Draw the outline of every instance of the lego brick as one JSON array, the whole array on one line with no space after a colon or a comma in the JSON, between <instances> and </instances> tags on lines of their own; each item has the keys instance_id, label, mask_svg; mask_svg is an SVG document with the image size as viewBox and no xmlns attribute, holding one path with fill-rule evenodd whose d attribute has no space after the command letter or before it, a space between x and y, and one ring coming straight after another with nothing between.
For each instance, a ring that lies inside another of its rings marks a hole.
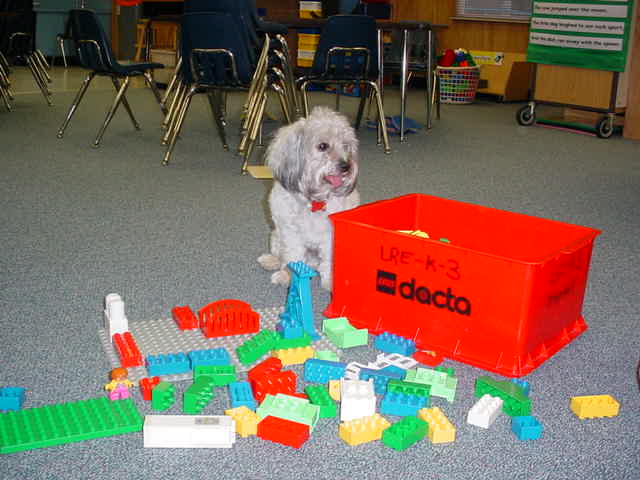
<instances>
[{"instance_id":1,"label":"lego brick","mask_svg":"<svg viewBox=\"0 0 640 480\"><path fill-rule=\"evenodd\" d=\"M357 329L351 325L346 317L339 317L337 318L333 318L325 319L323 323L323 331L332 343L340 348L349 348L359 346L368 345L368 329Z\"/></svg>"},{"instance_id":2,"label":"lego brick","mask_svg":"<svg viewBox=\"0 0 640 480\"><path fill-rule=\"evenodd\" d=\"M236 441L235 428L235 422L230 416L195 416L173 415L146 415L143 429L144 437L143 444L145 448L231 448Z\"/></svg>"},{"instance_id":3,"label":"lego brick","mask_svg":"<svg viewBox=\"0 0 640 480\"><path fill-rule=\"evenodd\" d=\"M346 364L339 362L335 362L317 359L307 359L304 364L304 381L312 383L325 383L331 380L337 380L343 377L346 368Z\"/></svg>"},{"instance_id":4,"label":"lego brick","mask_svg":"<svg viewBox=\"0 0 640 480\"><path fill-rule=\"evenodd\" d=\"M329 380L328 385L329 394L332 399L336 401L340 401L341 399L341 381L339 380Z\"/></svg>"},{"instance_id":5,"label":"lego brick","mask_svg":"<svg viewBox=\"0 0 640 480\"><path fill-rule=\"evenodd\" d=\"M320 406L312 404L307 400L289 395L281 394L272 395L267 394L260 406L255 410L260 418L264 418L272 416L289 420L295 422L304 424L309 426L310 430L313 430L319 418Z\"/></svg>"},{"instance_id":6,"label":"lego brick","mask_svg":"<svg viewBox=\"0 0 640 480\"><path fill-rule=\"evenodd\" d=\"M431 393L431 388L429 385L398 380L390 380L387 385L387 393L401 393L415 395L424 397L429 398Z\"/></svg>"},{"instance_id":7,"label":"lego brick","mask_svg":"<svg viewBox=\"0 0 640 480\"><path fill-rule=\"evenodd\" d=\"M280 359L273 357L269 357L256 365L248 371L247 377L250 381L263 376L263 375L278 372L282 370L282 362Z\"/></svg>"},{"instance_id":8,"label":"lego brick","mask_svg":"<svg viewBox=\"0 0 640 480\"><path fill-rule=\"evenodd\" d=\"M310 279L318 275L318 273L310 267L302 262L290 262L287 266L291 273L291 280L285 307L285 313L290 321L294 324L302 325L302 330L314 340L321 338L315 328Z\"/></svg>"},{"instance_id":9,"label":"lego brick","mask_svg":"<svg viewBox=\"0 0 640 480\"><path fill-rule=\"evenodd\" d=\"M530 394L530 386L529 382L518 378L513 378L509 380L521 387L523 395L529 396Z\"/></svg>"},{"instance_id":10,"label":"lego brick","mask_svg":"<svg viewBox=\"0 0 640 480\"><path fill-rule=\"evenodd\" d=\"M175 387L167 381L161 381L153 388L152 392L151 409L158 411L163 411L169 409L175 402Z\"/></svg>"},{"instance_id":11,"label":"lego brick","mask_svg":"<svg viewBox=\"0 0 640 480\"><path fill-rule=\"evenodd\" d=\"M177 327L181 330L199 329L199 321L190 307L185 305L186 306L178 306L174 307L171 311L173 320L176 322Z\"/></svg>"},{"instance_id":12,"label":"lego brick","mask_svg":"<svg viewBox=\"0 0 640 480\"><path fill-rule=\"evenodd\" d=\"M341 393L341 398L340 421L346 421L374 415L376 408L376 399L372 380L365 381L357 380L348 380L342 379L340 387Z\"/></svg>"},{"instance_id":13,"label":"lego brick","mask_svg":"<svg viewBox=\"0 0 640 480\"><path fill-rule=\"evenodd\" d=\"M486 429L490 427L499 414L503 406L503 400L499 397L493 397L489 394L485 394L477 401L469 411L467 417L467 423Z\"/></svg>"},{"instance_id":14,"label":"lego brick","mask_svg":"<svg viewBox=\"0 0 640 480\"><path fill-rule=\"evenodd\" d=\"M244 406L254 411L258 404L255 399L250 385L248 381L239 381L228 384L228 388L231 405L234 408Z\"/></svg>"},{"instance_id":15,"label":"lego brick","mask_svg":"<svg viewBox=\"0 0 640 480\"><path fill-rule=\"evenodd\" d=\"M417 368L415 369L407 370L405 380L408 382L421 383L430 386L430 394L447 399L450 403L454 401L457 388L457 379L450 374L448 370ZM453 374L453 369L449 370Z\"/></svg>"},{"instance_id":16,"label":"lego brick","mask_svg":"<svg viewBox=\"0 0 640 480\"><path fill-rule=\"evenodd\" d=\"M308 359L313 359L315 351L312 347L308 346L306 347L290 348L286 349L274 350L272 351L272 355L282 361L283 366L302 364Z\"/></svg>"},{"instance_id":17,"label":"lego brick","mask_svg":"<svg viewBox=\"0 0 640 480\"><path fill-rule=\"evenodd\" d=\"M495 397L500 397L503 401L503 411L510 416L525 416L530 414L531 410L531 401L523 392L522 388L509 380L501 381L497 381L487 376L482 376L476 379L475 396L480 397L485 394L488 394Z\"/></svg>"},{"instance_id":18,"label":"lego brick","mask_svg":"<svg viewBox=\"0 0 640 480\"><path fill-rule=\"evenodd\" d=\"M248 303L239 300L231 299L223 299L211 303L201 308L198 313L199 322L203 335L208 338L255 333L260 330L260 315L252 309Z\"/></svg>"},{"instance_id":19,"label":"lego brick","mask_svg":"<svg viewBox=\"0 0 640 480\"><path fill-rule=\"evenodd\" d=\"M251 435L257 435L257 426L260 421L260 417L256 413L245 406L240 406L232 409L225 410L225 414L234 419L236 428L236 433L245 438Z\"/></svg>"},{"instance_id":20,"label":"lego brick","mask_svg":"<svg viewBox=\"0 0 640 480\"><path fill-rule=\"evenodd\" d=\"M25 389L21 387L2 387L0 390L0 411L15 411L21 409L24 402L25 393Z\"/></svg>"},{"instance_id":21,"label":"lego brick","mask_svg":"<svg viewBox=\"0 0 640 480\"><path fill-rule=\"evenodd\" d=\"M428 397L421 396L396 392L387 392L381 401L379 409L382 414L401 416L415 416L420 409L430 406Z\"/></svg>"},{"instance_id":22,"label":"lego brick","mask_svg":"<svg viewBox=\"0 0 640 480\"><path fill-rule=\"evenodd\" d=\"M386 428L382 435L382 441L385 445L398 451L402 451L417 443L428 434L428 423L416 417L408 416Z\"/></svg>"},{"instance_id":23,"label":"lego brick","mask_svg":"<svg viewBox=\"0 0 640 480\"><path fill-rule=\"evenodd\" d=\"M143 420L132 399L109 401L105 396L87 400L50 405L0 414L0 453L10 453L117 435L138 431L142 430Z\"/></svg>"},{"instance_id":24,"label":"lego brick","mask_svg":"<svg viewBox=\"0 0 640 480\"><path fill-rule=\"evenodd\" d=\"M149 376L156 376L172 374L177 374L191 371L189 359L185 353L168 353L170 354L150 355L146 356L146 366Z\"/></svg>"},{"instance_id":25,"label":"lego brick","mask_svg":"<svg viewBox=\"0 0 640 480\"><path fill-rule=\"evenodd\" d=\"M282 371L269 374L253 379L250 383L255 397L258 402L262 402L267 394L275 395L279 393L287 394L291 394L296 391L297 377L294 371Z\"/></svg>"},{"instance_id":26,"label":"lego brick","mask_svg":"<svg viewBox=\"0 0 640 480\"><path fill-rule=\"evenodd\" d=\"M319 418L333 418L337 416L337 406L330 396L326 387L319 385L309 385L305 387L305 392L307 395L311 404L319 406Z\"/></svg>"},{"instance_id":27,"label":"lego brick","mask_svg":"<svg viewBox=\"0 0 640 480\"><path fill-rule=\"evenodd\" d=\"M314 358L319 360L323 360L336 362L340 361L338 355L334 352L330 350L321 350L315 352Z\"/></svg>"},{"instance_id":28,"label":"lego brick","mask_svg":"<svg viewBox=\"0 0 640 480\"><path fill-rule=\"evenodd\" d=\"M105 298L104 324L108 337L112 342L114 334L123 334L129 331L128 321L125 315L125 311L124 302L118 293L110 293Z\"/></svg>"},{"instance_id":29,"label":"lego brick","mask_svg":"<svg viewBox=\"0 0 640 480\"><path fill-rule=\"evenodd\" d=\"M358 380L360 377L360 372L362 368L366 368L365 366L356 362L349 362L346 366L344 371L343 378L349 380Z\"/></svg>"},{"instance_id":30,"label":"lego brick","mask_svg":"<svg viewBox=\"0 0 640 480\"><path fill-rule=\"evenodd\" d=\"M236 353L240 362L244 365L248 365L255 362L265 354L274 348L278 337L277 332L270 330L263 330L244 343L236 349Z\"/></svg>"},{"instance_id":31,"label":"lego brick","mask_svg":"<svg viewBox=\"0 0 640 480\"><path fill-rule=\"evenodd\" d=\"M537 439L541 437L543 429L542 425L534 416L516 416L511 418L511 428L518 438L520 440L524 441Z\"/></svg>"},{"instance_id":32,"label":"lego brick","mask_svg":"<svg viewBox=\"0 0 640 480\"><path fill-rule=\"evenodd\" d=\"M192 370L199 366L214 366L231 365L231 359L228 351L224 348L215 348L217 349L195 350L188 353L190 364Z\"/></svg>"},{"instance_id":33,"label":"lego brick","mask_svg":"<svg viewBox=\"0 0 640 480\"><path fill-rule=\"evenodd\" d=\"M302 324L298 318L293 318L290 313L285 311L280 316L280 322L276 326L276 331L280 333L281 337L284 339L293 339L302 338L305 334Z\"/></svg>"},{"instance_id":34,"label":"lego brick","mask_svg":"<svg viewBox=\"0 0 640 480\"><path fill-rule=\"evenodd\" d=\"M394 379L398 380L404 378L404 371L399 372L386 370L390 367L385 367L384 369L376 370L365 368L360 369L359 376L359 380L364 380L373 379L374 386L374 390L377 395L384 395L387 391L387 384L390 380ZM396 368L391 366L390 366L392 368Z\"/></svg>"},{"instance_id":35,"label":"lego brick","mask_svg":"<svg viewBox=\"0 0 640 480\"><path fill-rule=\"evenodd\" d=\"M396 353L386 354L388 353L377 354L376 363L380 366L377 368L384 368L390 365L406 370L412 368L416 366L418 362L412 358Z\"/></svg>"},{"instance_id":36,"label":"lego brick","mask_svg":"<svg viewBox=\"0 0 640 480\"><path fill-rule=\"evenodd\" d=\"M421 409L418 413L418 417L428 423L429 426L428 435L429 440L434 444L447 443L455 442L456 429L439 407Z\"/></svg>"},{"instance_id":37,"label":"lego brick","mask_svg":"<svg viewBox=\"0 0 640 480\"><path fill-rule=\"evenodd\" d=\"M414 341L385 331L375 337L374 342L374 347L379 350L381 350L386 353L396 353L407 356L412 355L416 350L416 346Z\"/></svg>"},{"instance_id":38,"label":"lego brick","mask_svg":"<svg viewBox=\"0 0 640 480\"><path fill-rule=\"evenodd\" d=\"M274 348L274 350L297 348L310 346L312 342L312 338L308 334L303 332L300 336L292 338L285 338L280 334L277 338Z\"/></svg>"},{"instance_id":39,"label":"lego brick","mask_svg":"<svg viewBox=\"0 0 640 480\"><path fill-rule=\"evenodd\" d=\"M271 416L267 416L258 423L257 430L257 437L267 440L296 448L300 448L309 438L309 426L281 418Z\"/></svg>"},{"instance_id":40,"label":"lego brick","mask_svg":"<svg viewBox=\"0 0 640 480\"><path fill-rule=\"evenodd\" d=\"M195 367L193 375L194 379L204 376L210 377L213 381L213 386L225 386L237 380L237 376L234 365L213 365L211 366L203 365Z\"/></svg>"},{"instance_id":41,"label":"lego brick","mask_svg":"<svg viewBox=\"0 0 640 480\"><path fill-rule=\"evenodd\" d=\"M215 396L214 387L214 382L212 378L208 376L201 376L193 380L193 384L184 391L183 396L183 412L187 414L199 414L204 408Z\"/></svg>"},{"instance_id":42,"label":"lego brick","mask_svg":"<svg viewBox=\"0 0 640 480\"><path fill-rule=\"evenodd\" d=\"M143 359L134 339L130 332L125 332L121 334L117 333L113 335L113 342L120 358L121 367L127 368L141 366L143 365Z\"/></svg>"},{"instance_id":43,"label":"lego brick","mask_svg":"<svg viewBox=\"0 0 640 480\"><path fill-rule=\"evenodd\" d=\"M236 372L248 371L248 367L239 362L235 349L254 335L252 334L212 338L207 338L203 336L200 330L180 330L173 320L167 319L132 322L129 326L143 356L175 352L189 352L195 350L202 350L220 348L226 348L230 355L232 364L236 366ZM282 306L255 310L260 314L262 328L274 329L278 320L278 316L283 311ZM113 368L120 366L120 361L108 336L104 329L98 329L98 335L109 362ZM179 374L160 375L161 380L173 382L187 380L192 381L192 371ZM145 367L131 367L129 371L129 380L136 382L149 375ZM336 347L322 334L321 338L313 343L314 348L328 350L337 351ZM257 361L265 359L269 356L266 354Z\"/></svg>"},{"instance_id":44,"label":"lego brick","mask_svg":"<svg viewBox=\"0 0 640 480\"><path fill-rule=\"evenodd\" d=\"M619 402L615 398L610 395L593 395L589 396L576 396L571 398L570 403L570 408L579 419L592 418L613 417L618 415L620 406Z\"/></svg>"},{"instance_id":45,"label":"lego brick","mask_svg":"<svg viewBox=\"0 0 640 480\"><path fill-rule=\"evenodd\" d=\"M140 391L141 395L145 401L151 401L152 397L152 390L160 381L159 377L155 376L150 378L144 378L139 381Z\"/></svg>"},{"instance_id":46,"label":"lego brick","mask_svg":"<svg viewBox=\"0 0 640 480\"><path fill-rule=\"evenodd\" d=\"M378 413L371 416L356 419L341 423L339 427L339 437L349 445L354 446L381 439L383 432L392 424Z\"/></svg>"}]
</instances>

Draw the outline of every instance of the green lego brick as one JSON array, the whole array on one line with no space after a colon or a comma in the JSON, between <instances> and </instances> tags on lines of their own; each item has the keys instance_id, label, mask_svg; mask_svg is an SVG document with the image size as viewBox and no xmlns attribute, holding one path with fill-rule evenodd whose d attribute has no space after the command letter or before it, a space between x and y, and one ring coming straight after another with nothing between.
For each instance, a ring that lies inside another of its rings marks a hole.
<instances>
[{"instance_id":1,"label":"green lego brick","mask_svg":"<svg viewBox=\"0 0 640 480\"><path fill-rule=\"evenodd\" d=\"M314 358L321 360L331 361L338 362L339 358L336 352L329 350L321 350L315 352Z\"/></svg>"},{"instance_id":2,"label":"green lego brick","mask_svg":"<svg viewBox=\"0 0 640 480\"><path fill-rule=\"evenodd\" d=\"M330 396L327 388L321 385L308 385L305 390L311 404L319 406L319 418L333 418L337 416L337 405Z\"/></svg>"},{"instance_id":3,"label":"green lego brick","mask_svg":"<svg viewBox=\"0 0 640 480\"><path fill-rule=\"evenodd\" d=\"M5 413L0 415L0 453L11 453L40 448L141 431L143 426L143 419L131 398L111 402L105 396L81 401L50 405Z\"/></svg>"},{"instance_id":4,"label":"green lego brick","mask_svg":"<svg viewBox=\"0 0 640 480\"><path fill-rule=\"evenodd\" d=\"M431 387L428 385L406 381L392 379L387 382L387 392L392 393L400 393L416 395L423 397L429 398L431 393Z\"/></svg>"},{"instance_id":5,"label":"green lego brick","mask_svg":"<svg viewBox=\"0 0 640 480\"><path fill-rule=\"evenodd\" d=\"M292 338L283 338L279 334L273 350L305 347L311 345L312 341L311 337L307 333L303 333L302 337Z\"/></svg>"},{"instance_id":6,"label":"green lego brick","mask_svg":"<svg viewBox=\"0 0 640 480\"><path fill-rule=\"evenodd\" d=\"M323 322L323 332L333 344L340 348L348 348L357 346L368 345L368 329L357 329L351 325L346 317L340 317L336 318L325 319Z\"/></svg>"},{"instance_id":7,"label":"green lego brick","mask_svg":"<svg viewBox=\"0 0 640 480\"><path fill-rule=\"evenodd\" d=\"M437 366L436 368L435 366L435 371L442 372L446 373L449 377L455 377L455 372L453 368L451 367Z\"/></svg>"},{"instance_id":8,"label":"green lego brick","mask_svg":"<svg viewBox=\"0 0 640 480\"><path fill-rule=\"evenodd\" d=\"M420 368L408 370L405 377L406 381L425 384L431 387L431 395L445 398L450 402L454 401L457 388L457 380L453 375L453 368L445 369L439 367L434 370L432 369Z\"/></svg>"},{"instance_id":9,"label":"green lego brick","mask_svg":"<svg viewBox=\"0 0 640 480\"><path fill-rule=\"evenodd\" d=\"M398 422L392 425L383 432L382 437L382 441L385 445L398 451L405 450L425 437L428 433L428 423L416 417L408 416Z\"/></svg>"},{"instance_id":10,"label":"green lego brick","mask_svg":"<svg viewBox=\"0 0 640 480\"><path fill-rule=\"evenodd\" d=\"M193 383L183 394L183 412L189 414L199 414L215 395L214 390L214 382L213 378L205 375L195 379Z\"/></svg>"},{"instance_id":11,"label":"green lego brick","mask_svg":"<svg viewBox=\"0 0 640 480\"><path fill-rule=\"evenodd\" d=\"M269 330L263 330L245 342L236 349L236 353L240 362L244 365L248 365L254 362L274 348L279 336L277 332Z\"/></svg>"},{"instance_id":12,"label":"green lego brick","mask_svg":"<svg viewBox=\"0 0 640 480\"><path fill-rule=\"evenodd\" d=\"M498 381L486 376L481 376L476 380L475 395L477 397L487 394L503 399L503 409L504 413L510 416L528 416L531 412L531 399L524 394L522 387L510 381Z\"/></svg>"},{"instance_id":13,"label":"green lego brick","mask_svg":"<svg viewBox=\"0 0 640 480\"><path fill-rule=\"evenodd\" d=\"M261 405L257 408L256 412L260 418L265 418L269 415L304 424L309 425L311 431L314 427L319 417L320 406L313 405L306 399L283 394L279 394L275 395L267 394Z\"/></svg>"},{"instance_id":14,"label":"green lego brick","mask_svg":"<svg viewBox=\"0 0 640 480\"><path fill-rule=\"evenodd\" d=\"M161 381L152 389L152 396L151 409L158 411L163 411L169 409L175 402L175 387L170 383L165 381Z\"/></svg>"},{"instance_id":15,"label":"green lego brick","mask_svg":"<svg viewBox=\"0 0 640 480\"><path fill-rule=\"evenodd\" d=\"M211 378L213 382L213 386L225 386L236 381L237 380L236 369L234 365L201 365L195 367L193 375L194 380L204 376Z\"/></svg>"}]
</instances>

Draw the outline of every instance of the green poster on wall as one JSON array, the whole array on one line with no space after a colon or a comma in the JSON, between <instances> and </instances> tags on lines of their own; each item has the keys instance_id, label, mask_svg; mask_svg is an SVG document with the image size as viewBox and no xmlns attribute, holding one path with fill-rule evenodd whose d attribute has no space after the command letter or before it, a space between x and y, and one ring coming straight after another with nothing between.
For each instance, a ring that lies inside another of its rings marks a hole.
<instances>
[{"instance_id":1,"label":"green poster on wall","mask_svg":"<svg viewBox=\"0 0 640 480\"><path fill-rule=\"evenodd\" d=\"M628 47L633 9L633 0L578 1L570 0L559 2L534 0L532 12L527 58L529 62L613 71L624 71Z\"/></svg>"}]
</instances>

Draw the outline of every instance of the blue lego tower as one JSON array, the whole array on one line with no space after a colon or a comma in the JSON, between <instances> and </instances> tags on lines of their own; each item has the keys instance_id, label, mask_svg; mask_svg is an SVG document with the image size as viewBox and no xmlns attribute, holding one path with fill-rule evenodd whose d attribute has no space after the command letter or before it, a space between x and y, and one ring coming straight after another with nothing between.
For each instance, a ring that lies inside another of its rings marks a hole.
<instances>
[{"instance_id":1,"label":"blue lego tower","mask_svg":"<svg viewBox=\"0 0 640 480\"><path fill-rule=\"evenodd\" d=\"M313 340L318 340L321 336L315 331L310 279L318 275L317 272L302 262L291 262L287 265L292 274L285 310L280 316L280 321L277 328L281 333L284 338L295 338L301 336L305 333L309 335Z\"/></svg>"}]
</instances>

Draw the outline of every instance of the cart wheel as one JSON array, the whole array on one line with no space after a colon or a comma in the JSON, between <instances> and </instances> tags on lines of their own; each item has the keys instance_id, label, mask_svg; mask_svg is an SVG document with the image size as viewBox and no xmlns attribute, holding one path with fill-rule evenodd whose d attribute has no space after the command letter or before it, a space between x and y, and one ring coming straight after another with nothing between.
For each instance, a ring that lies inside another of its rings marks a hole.
<instances>
[{"instance_id":1,"label":"cart wheel","mask_svg":"<svg viewBox=\"0 0 640 480\"><path fill-rule=\"evenodd\" d=\"M609 138L613 133L613 120L608 117L602 117L596 125L596 132L598 137L603 138Z\"/></svg>"},{"instance_id":2,"label":"cart wheel","mask_svg":"<svg viewBox=\"0 0 640 480\"><path fill-rule=\"evenodd\" d=\"M536 119L535 110L532 112L531 106L527 105L518 110L516 117L518 124L525 126L530 126L534 124Z\"/></svg>"}]
</instances>

